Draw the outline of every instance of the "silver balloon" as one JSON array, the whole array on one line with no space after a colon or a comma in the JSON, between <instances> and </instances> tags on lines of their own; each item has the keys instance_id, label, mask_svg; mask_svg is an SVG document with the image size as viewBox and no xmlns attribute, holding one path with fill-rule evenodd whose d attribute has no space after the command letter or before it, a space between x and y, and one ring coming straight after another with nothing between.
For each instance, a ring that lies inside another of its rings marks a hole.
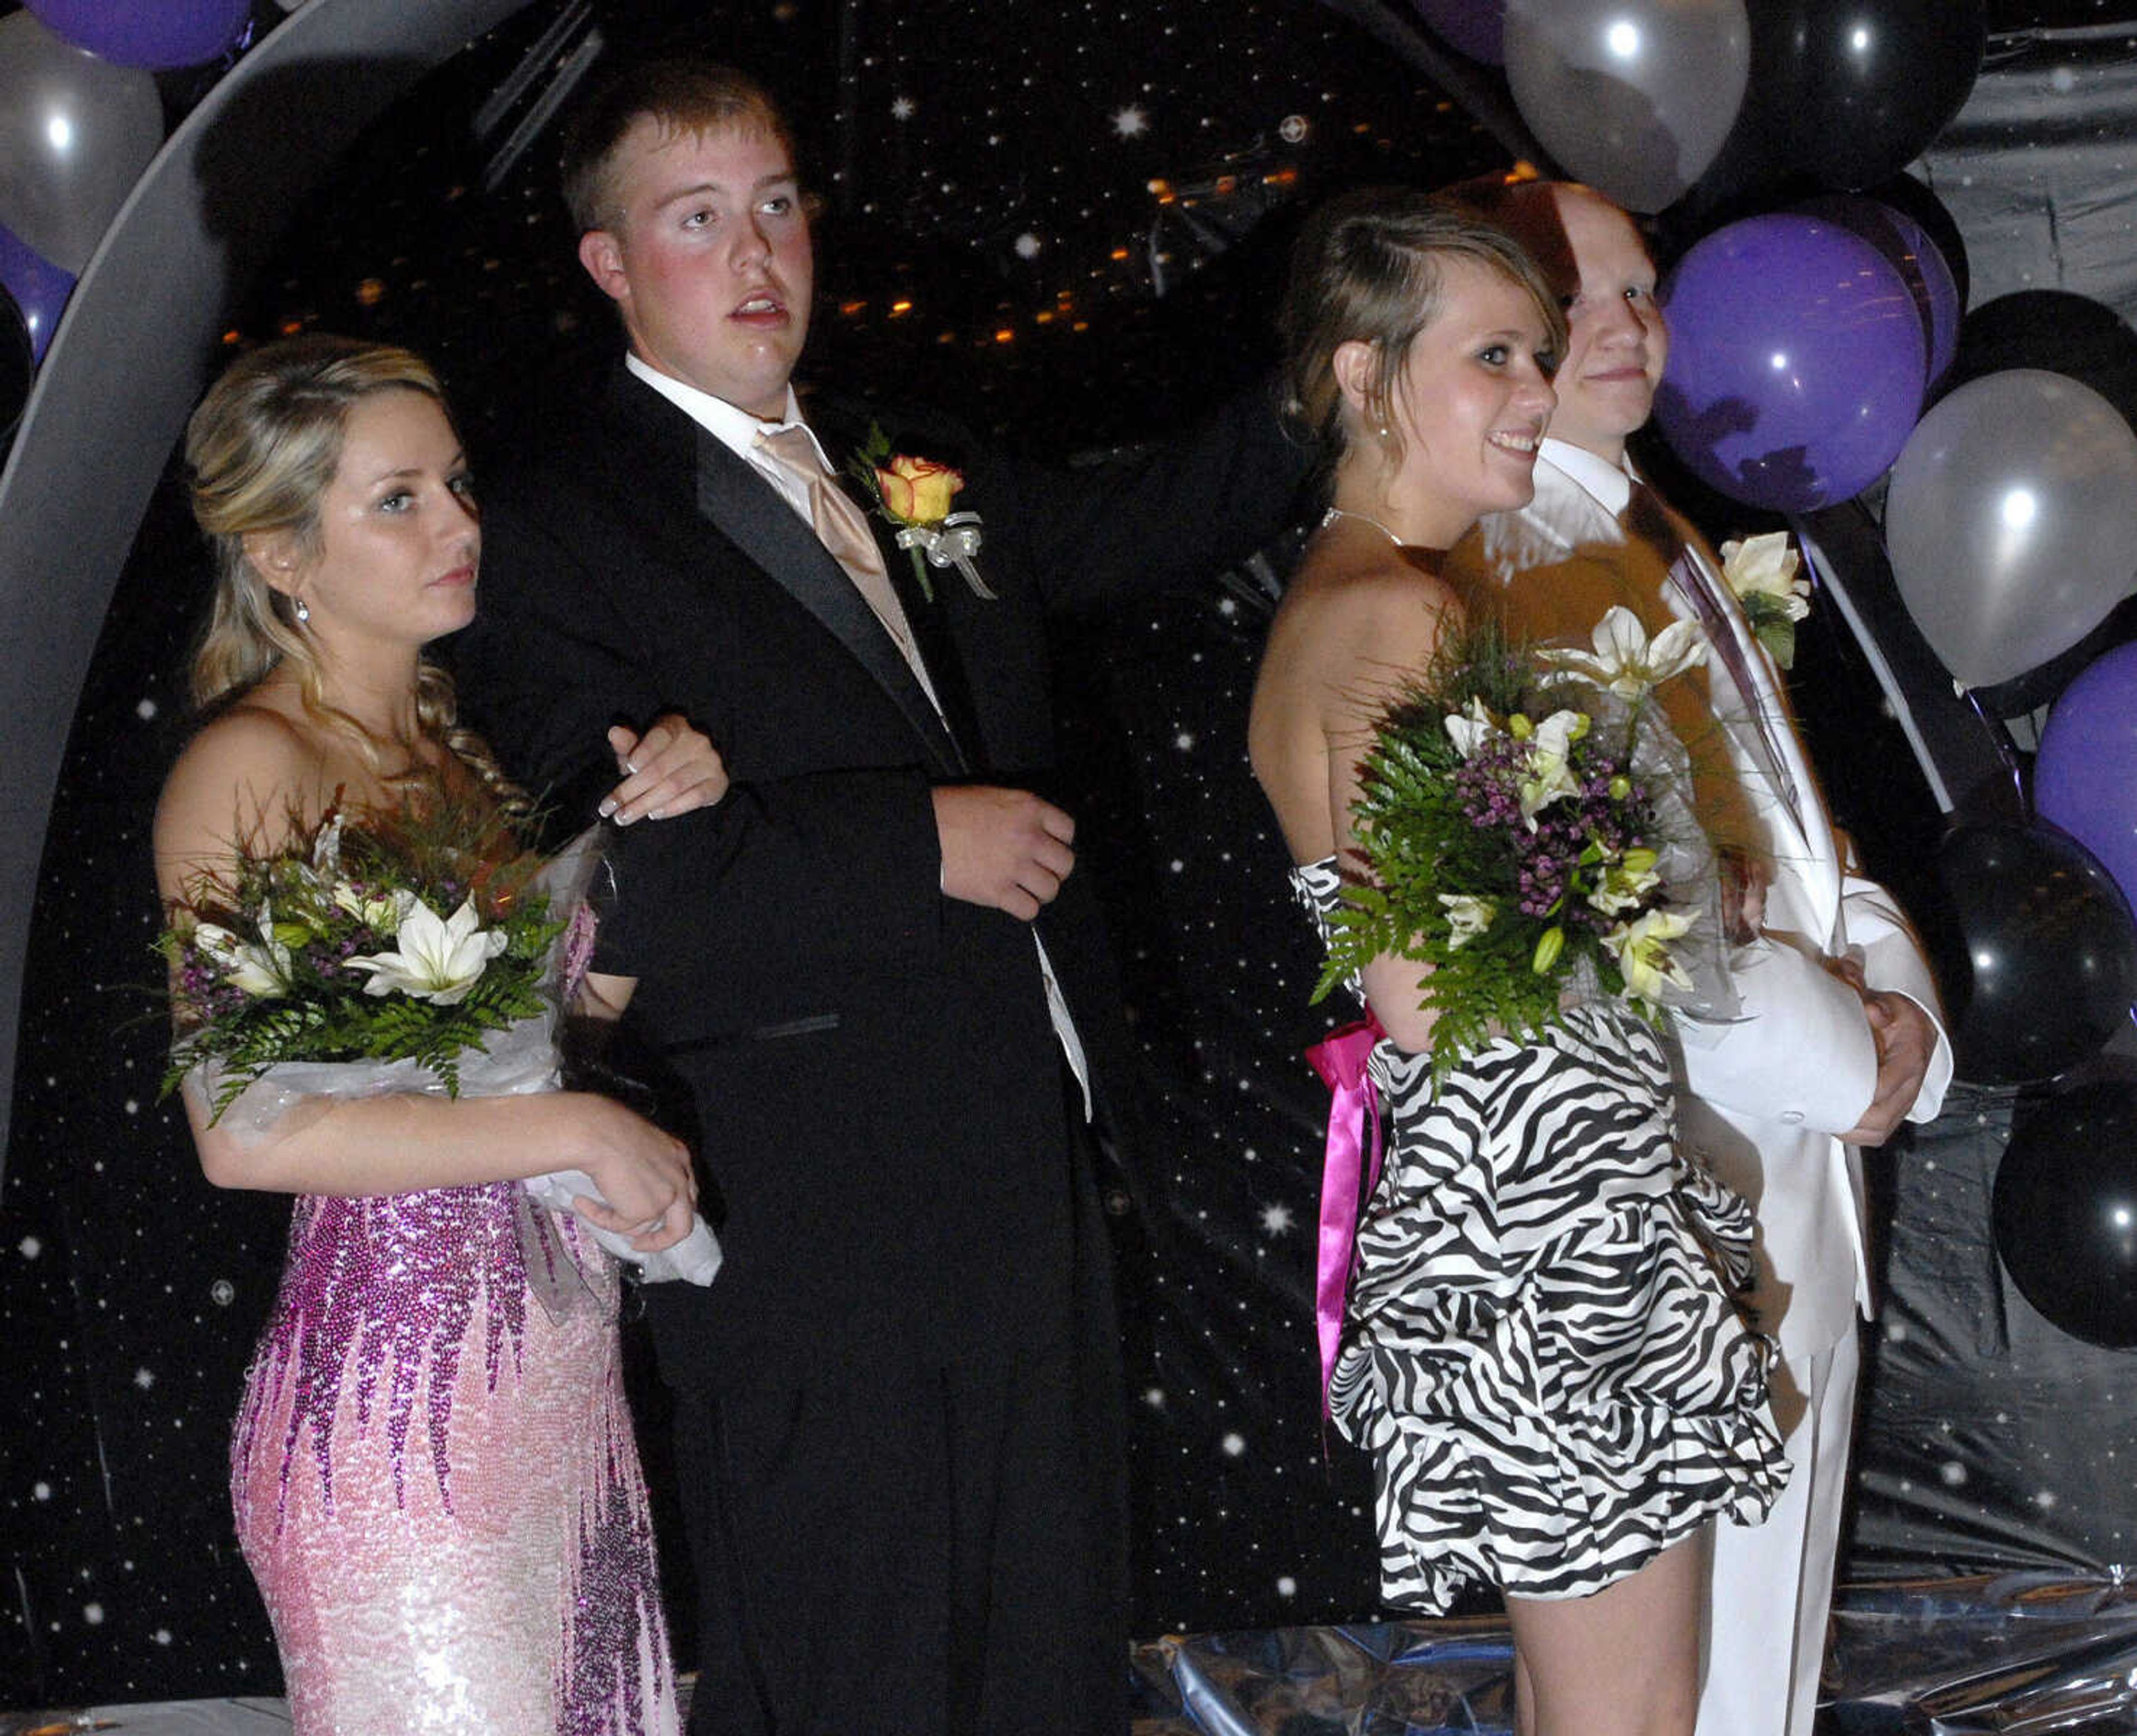
<instances>
[{"instance_id":1,"label":"silver balloon","mask_svg":"<svg viewBox=\"0 0 2137 1736\"><path fill-rule=\"evenodd\" d=\"M2087 385L2047 370L2017 369L1986 375L1954 391L1920 420L1894 464L1886 508L1886 542L1896 581L1913 618L1954 677L1966 686L1989 685L2019 676L2076 644L2131 591L2137 571L2137 438L2120 411Z\"/></svg>"},{"instance_id":2,"label":"silver balloon","mask_svg":"<svg viewBox=\"0 0 2137 1736\"><path fill-rule=\"evenodd\" d=\"M146 71L114 65L62 41L27 10L0 17L0 221L46 260L74 275L81 274L102 235L163 140L163 109L153 76Z\"/></svg>"},{"instance_id":3,"label":"silver balloon","mask_svg":"<svg viewBox=\"0 0 2137 1736\"><path fill-rule=\"evenodd\" d=\"M1634 212L1657 212L1688 190L1717 156L1742 104L1750 71L1750 26L1745 0L1507 0L1505 67L1516 107L1540 143L1569 171Z\"/></svg>"}]
</instances>

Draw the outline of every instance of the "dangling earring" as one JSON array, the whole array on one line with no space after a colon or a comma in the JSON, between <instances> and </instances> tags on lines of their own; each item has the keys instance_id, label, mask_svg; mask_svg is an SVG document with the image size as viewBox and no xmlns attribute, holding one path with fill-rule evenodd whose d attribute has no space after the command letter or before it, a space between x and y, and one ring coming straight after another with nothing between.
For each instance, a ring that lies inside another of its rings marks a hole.
<instances>
[{"instance_id":1,"label":"dangling earring","mask_svg":"<svg viewBox=\"0 0 2137 1736\"><path fill-rule=\"evenodd\" d=\"M294 612L297 624L300 626L307 625L310 618L308 605L300 596L295 600Z\"/></svg>"}]
</instances>

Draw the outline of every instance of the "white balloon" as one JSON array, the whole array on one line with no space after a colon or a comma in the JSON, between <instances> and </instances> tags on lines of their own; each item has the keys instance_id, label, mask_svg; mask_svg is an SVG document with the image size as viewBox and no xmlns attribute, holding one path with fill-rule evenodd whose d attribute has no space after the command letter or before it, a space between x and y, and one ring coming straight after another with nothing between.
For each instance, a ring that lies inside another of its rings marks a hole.
<instances>
[{"instance_id":1,"label":"white balloon","mask_svg":"<svg viewBox=\"0 0 2137 1736\"><path fill-rule=\"evenodd\" d=\"M64 41L27 10L0 17L0 221L45 260L74 275L82 273L103 234L163 140L163 108L153 76L144 70L119 66Z\"/></svg>"},{"instance_id":2,"label":"white balloon","mask_svg":"<svg viewBox=\"0 0 2137 1736\"><path fill-rule=\"evenodd\" d=\"M1634 212L1657 212L1687 192L1716 158L1735 119L1748 85L1750 55L1750 24L1745 0L1507 0L1504 64L1516 105L1535 136L1565 169Z\"/></svg>"},{"instance_id":3,"label":"white balloon","mask_svg":"<svg viewBox=\"0 0 2137 1736\"><path fill-rule=\"evenodd\" d=\"M1957 389L1927 412L1910 436L1892 469L1884 524L1887 552L1899 589L1915 621L1955 678L1968 687L1995 684L2026 673L2076 644L2132 591L2137 574L2137 435L2111 402L2081 382L2042 369L2014 369L1984 376Z\"/></svg>"}]
</instances>

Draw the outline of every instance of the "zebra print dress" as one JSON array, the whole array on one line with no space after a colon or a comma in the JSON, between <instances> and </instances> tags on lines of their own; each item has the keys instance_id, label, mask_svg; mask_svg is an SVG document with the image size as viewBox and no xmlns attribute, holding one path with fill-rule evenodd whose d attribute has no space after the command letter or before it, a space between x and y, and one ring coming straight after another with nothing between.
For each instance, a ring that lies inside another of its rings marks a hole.
<instances>
[{"instance_id":1,"label":"zebra print dress","mask_svg":"<svg viewBox=\"0 0 2137 1736\"><path fill-rule=\"evenodd\" d=\"M1375 1456L1382 1594L1389 1603L1437 1612L1467 1583L1484 1581L1521 1597L1585 1596L1628 1574L1719 1515L1755 1524L1780 1491L1788 1468L1766 1406L1770 1344L1744 1326L1725 1289L1749 1281L1753 1223L1749 1208L1675 1147L1669 1064L1654 1031L1615 1003L1577 1007L1531 1043L1496 1040L1434 1087L1429 1059L1381 1040L1370 1059L1388 1142L1382 1173L1359 1224L1341 1342L1329 1388L1330 1415L1344 1437ZM1332 859L1293 870L1292 886L1326 932L1341 884Z\"/></svg>"}]
</instances>

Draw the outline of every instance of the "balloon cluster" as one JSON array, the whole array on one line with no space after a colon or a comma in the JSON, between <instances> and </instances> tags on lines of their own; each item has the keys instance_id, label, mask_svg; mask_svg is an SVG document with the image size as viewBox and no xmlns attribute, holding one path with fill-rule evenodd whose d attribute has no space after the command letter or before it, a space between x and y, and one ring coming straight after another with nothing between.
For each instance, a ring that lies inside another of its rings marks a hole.
<instances>
[{"instance_id":1,"label":"balloon cluster","mask_svg":"<svg viewBox=\"0 0 2137 1736\"><path fill-rule=\"evenodd\" d=\"M1963 687L1992 688L2022 678L2079 644L2133 588L2137 545L2137 440L2127 421L2137 375L2117 394L2088 377L2131 335L2098 304L2032 315L2027 343L1979 344L1972 366L1964 358L1957 236L1930 194L1899 175L1958 111L1978 75L1987 38L1984 0L1414 0L1428 24L1451 45L1478 59L1500 59L1521 117L1563 168L1635 212L1671 212L1682 226L1702 212L1780 202L1701 235L1676 264L1662 291L1674 341L1656 408L1661 433L1691 470L1719 493L1774 513L1801 513L1851 498L1888 474L1887 549L1902 597L1931 647ZM2016 322L1993 304L1977 317L2007 329Z\"/></svg>"},{"instance_id":2,"label":"balloon cluster","mask_svg":"<svg viewBox=\"0 0 2137 1736\"><path fill-rule=\"evenodd\" d=\"M215 61L239 44L251 22L251 0L27 0L27 7L0 17L0 321L7 329L0 339L41 359L75 282L163 138L163 106L153 73Z\"/></svg>"},{"instance_id":3,"label":"balloon cluster","mask_svg":"<svg viewBox=\"0 0 2137 1736\"><path fill-rule=\"evenodd\" d=\"M1655 414L1674 453L1710 488L1757 508L1798 514L1848 499L1886 476L1885 544L1901 598L1948 672L1988 709L2031 709L2101 639L2137 580L2137 337L2107 309L2059 291L2008 296L1966 317L1958 231L1925 188L1899 176L1960 108L1979 72L1986 41L1985 0L1414 0L1428 26L1472 59L1500 63L1521 119L1565 172L1692 241L1662 285L1672 344ZM2034 770L2037 820L1961 824L1940 845L1940 973L1959 1076L1989 1086L2038 1087L2088 1063L2130 1019L2137 976L2137 643L2100 655L2065 686L2043 732ZM2021 1291L2057 1325L2096 1343L2137 1346L2137 1082L2071 1089L2023 1105L1995 1196L1997 1245Z\"/></svg>"}]
</instances>

